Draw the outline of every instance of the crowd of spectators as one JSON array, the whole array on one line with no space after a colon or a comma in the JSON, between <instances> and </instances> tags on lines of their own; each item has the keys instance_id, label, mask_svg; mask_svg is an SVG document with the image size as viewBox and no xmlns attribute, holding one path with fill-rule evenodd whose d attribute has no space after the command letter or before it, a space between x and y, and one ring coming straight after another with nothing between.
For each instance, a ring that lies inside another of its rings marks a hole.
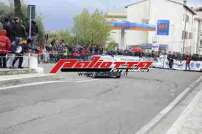
<instances>
[{"instance_id":1,"label":"crowd of spectators","mask_svg":"<svg viewBox=\"0 0 202 134\"><path fill-rule=\"evenodd\" d=\"M75 45L74 47L70 46L63 41L65 40L61 40L53 39L49 44L42 48L41 46L39 53L39 60L40 62L49 63L54 63L58 61L59 59L64 58L73 58L82 59L84 60L89 58L89 56L96 55L103 55L101 54L110 55L115 55L134 56L145 57L157 59L160 55L168 55L168 59L173 60L187 60L187 57L194 61L202 61L202 56L196 55L189 55L177 53L171 53L171 52L166 54L164 53L157 52L151 51L153 52L143 52L145 51L139 52L133 52L129 50L119 50L107 51L102 48L94 46L92 47L84 47L80 45Z\"/></svg>"},{"instance_id":2,"label":"crowd of spectators","mask_svg":"<svg viewBox=\"0 0 202 134\"><path fill-rule=\"evenodd\" d=\"M54 63L58 61L59 59L64 58L74 58L86 60L89 56L94 55L99 55L103 54L104 50L103 48L95 47L97 46L89 47L84 47L80 45L71 46L65 43L64 40L59 40L55 39L51 41L50 42L50 43L44 47L41 47L39 53L39 61L41 62L50 63Z\"/></svg>"},{"instance_id":3,"label":"crowd of spectators","mask_svg":"<svg viewBox=\"0 0 202 134\"><path fill-rule=\"evenodd\" d=\"M29 26L25 26L20 18L16 17L15 18L2 16L0 19L0 68L7 68L7 61L10 57L8 56L12 55L13 59L11 68L13 68L15 67L15 63L19 60L17 67L20 68L22 68L23 58L24 54L30 52L37 52L37 48L34 46L37 46L36 42L37 42L38 27L37 26L36 22L33 20L32 19L31 35L27 34L29 33Z\"/></svg>"}]
</instances>

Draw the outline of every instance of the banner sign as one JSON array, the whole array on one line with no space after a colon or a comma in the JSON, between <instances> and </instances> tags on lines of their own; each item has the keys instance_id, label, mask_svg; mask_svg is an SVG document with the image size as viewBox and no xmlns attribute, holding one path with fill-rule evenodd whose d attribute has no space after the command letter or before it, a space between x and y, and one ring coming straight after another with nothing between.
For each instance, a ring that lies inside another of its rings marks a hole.
<instances>
[{"instance_id":1,"label":"banner sign","mask_svg":"<svg viewBox=\"0 0 202 134\"><path fill-rule=\"evenodd\" d=\"M160 57L154 60L153 58L153 62L152 66L158 68L163 68L168 69L169 67L169 61L167 60L167 56L163 57L164 56L160 56ZM186 68L186 62L185 60L181 61L177 60L174 60L173 67L173 69L180 70L185 70ZM193 71L202 71L202 61L191 61L190 66L190 70Z\"/></svg>"},{"instance_id":2,"label":"banner sign","mask_svg":"<svg viewBox=\"0 0 202 134\"><path fill-rule=\"evenodd\" d=\"M157 35L167 35L168 37L169 33L170 21L168 20L158 20L157 25Z\"/></svg>"},{"instance_id":3,"label":"banner sign","mask_svg":"<svg viewBox=\"0 0 202 134\"><path fill-rule=\"evenodd\" d=\"M192 61L190 65L191 70L198 71L202 71L202 61Z\"/></svg>"}]
</instances>

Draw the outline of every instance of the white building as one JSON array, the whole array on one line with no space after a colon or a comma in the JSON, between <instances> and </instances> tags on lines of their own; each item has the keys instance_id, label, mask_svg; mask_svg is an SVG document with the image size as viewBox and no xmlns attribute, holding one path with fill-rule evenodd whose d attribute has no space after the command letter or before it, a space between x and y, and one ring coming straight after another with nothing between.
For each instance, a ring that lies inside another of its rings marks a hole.
<instances>
[{"instance_id":1,"label":"white building","mask_svg":"<svg viewBox=\"0 0 202 134\"><path fill-rule=\"evenodd\" d=\"M195 33L199 35L195 37L196 39L196 52L197 54L201 54L202 56L202 7L198 8L195 9L195 10L197 14L198 15L194 17L195 21L196 26L195 24L196 29L198 29L197 33Z\"/></svg>"},{"instance_id":2,"label":"white building","mask_svg":"<svg viewBox=\"0 0 202 134\"><path fill-rule=\"evenodd\" d=\"M140 0L136 2L127 6L126 7L127 17L127 21L134 22L153 24L157 27L155 32L135 31L129 31L131 30L126 31L125 41L127 48L131 47L136 45L151 46L151 44L159 44L161 49L166 49L167 51L185 53L195 53L199 52L197 46L198 48L198 34L199 22L194 11L186 5L183 0ZM116 37L119 35L117 33Z\"/></svg>"}]
</instances>

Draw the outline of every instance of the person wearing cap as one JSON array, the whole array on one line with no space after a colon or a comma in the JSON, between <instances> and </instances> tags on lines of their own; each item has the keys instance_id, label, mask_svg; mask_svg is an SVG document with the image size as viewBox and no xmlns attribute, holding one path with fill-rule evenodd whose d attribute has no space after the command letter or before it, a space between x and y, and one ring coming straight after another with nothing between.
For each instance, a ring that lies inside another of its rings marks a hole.
<instances>
[{"instance_id":1,"label":"person wearing cap","mask_svg":"<svg viewBox=\"0 0 202 134\"><path fill-rule=\"evenodd\" d=\"M2 29L0 29L0 68L6 68L7 67L6 64L6 56L9 52L11 45L10 39L7 37L7 34L6 30Z\"/></svg>"}]
</instances>

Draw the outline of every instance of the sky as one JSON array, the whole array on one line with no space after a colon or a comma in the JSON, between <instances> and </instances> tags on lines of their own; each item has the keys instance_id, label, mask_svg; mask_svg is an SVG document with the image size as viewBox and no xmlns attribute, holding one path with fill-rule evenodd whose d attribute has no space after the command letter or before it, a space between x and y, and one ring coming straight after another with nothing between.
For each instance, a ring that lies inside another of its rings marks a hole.
<instances>
[{"instance_id":1,"label":"sky","mask_svg":"<svg viewBox=\"0 0 202 134\"><path fill-rule=\"evenodd\" d=\"M119 11L124 10L125 6L132 3L136 1L137 0L23 0L28 4L32 4L37 5L37 14L41 16L42 16L44 24L46 31L50 31L62 29L71 29L71 28L73 24L73 20L74 16L78 15L84 8L88 9L91 12L97 9L101 10L105 12L110 11ZM188 4L194 6L202 5L202 0L188 0ZM0 1L7 2L10 0L0 0Z\"/></svg>"}]
</instances>

